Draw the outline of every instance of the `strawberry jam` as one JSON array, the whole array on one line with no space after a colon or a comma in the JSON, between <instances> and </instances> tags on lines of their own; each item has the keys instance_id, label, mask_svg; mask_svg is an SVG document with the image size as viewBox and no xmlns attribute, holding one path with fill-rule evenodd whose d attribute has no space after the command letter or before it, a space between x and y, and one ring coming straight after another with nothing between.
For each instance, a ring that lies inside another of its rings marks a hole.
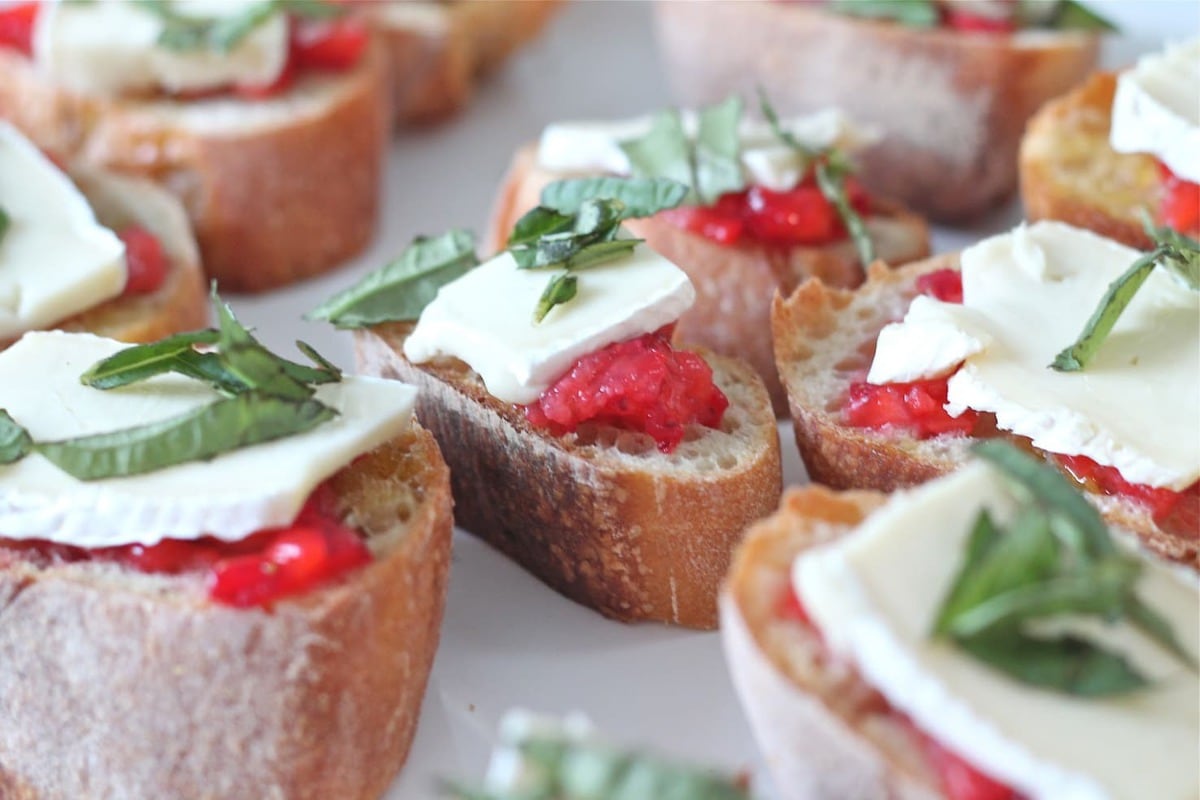
<instances>
[{"instance_id":1,"label":"strawberry jam","mask_svg":"<svg viewBox=\"0 0 1200 800\"><path fill-rule=\"evenodd\" d=\"M14 49L28 56L32 56L32 42L33 30L39 7L39 2L28 2L0 7L0 46Z\"/></svg>"},{"instance_id":2,"label":"strawberry jam","mask_svg":"<svg viewBox=\"0 0 1200 800\"><path fill-rule=\"evenodd\" d=\"M677 227L702 236L722 245L735 245L747 241L783 247L824 245L846 239L847 232L836 209L823 194L811 174L790 191L777 192L758 186L720 196L712 205L701 207L682 207L659 213L661 217ZM849 178L846 182L847 195L853 208L863 215L870 213L871 202L866 192L856 180Z\"/></svg>"},{"instance_id":3,"label":"strawberry jam","mask_svg":"<svg viewBox=\"0 0 1200 800\"><path fill-rule=\"evenodd\" d=\"M124 295L139 295L153 293L162 287L168 273L168 264L159 239L153 234L139 226L133 225L123 229L118 233L126 248L125 258L126 262L127 278L124 290Z\"/></svg>"},{"instance_id":4,"label":"strawberry jam","mask_svg":"<svg viewBox=\"0 0 1200 800\"><path fill-rule=\"evenodd\" d=\"M902 428L918 439L925 439L944 434L971 435L980 417L979 413L969 409L957 417L952 417L944 408L947 401L949 376L939 378L883 384L856 382L851 384L844 412L845 421L850 426L879 430L889 428Z\"/></svg>"},{"instance_id":5,"label":"strawberry jam","mask_svg":"<svg viewBox=\"0 0 1200 800\"><path fill-rule=\"evenodd\" d=\"M1181 491L1128 482L1115 467L1100 464L1087 456L1054 454L1054 457L1075 480L1091 491L1130 498L1148 507L1156 524L1165 531L1195 537L1200 536L1200 481Z\"/></svg>"},{"instance_id":6,"label":"strawberry jam","mask_svg":"<svg viewBox=\"0 0 1200 800\"><path fill-rule=\"evenodd\" d=\"M1160 222L1181 233L1194 235L1200 232L1200 184L1188 181L1174 174L1170 169L1160 162L1159 167L1163 183L1163 193L1159 210Z\"/></svg>"},{"instance_id":7,"label":"strawberry jam","mask_svg":"<svg viewBox=\"0 0 1200 800\"><path fill-rule=\"evenodd\" d=\"M961 304L963 300L963 289L961 271L947 268L922 274L917 278L916 287L919 293L930 296L943 302Z\"/></svg>"},{"instance_id":8,"label":"strawberry jam","mask_svg":"<svg viewBox=\"0 0 1200 800\"><path fill-rule=\"evenodd\" d=\"M535 426L546 428L559 435L576 430L580 424L589 421L645 433L654 439L660 451L670 454L682 440L687 425L695 423L714 428L718 426L729 401L714 383L711 368L698 354L674 349L669 342L667 328L656 332L613 344L581 358L535 402L525 407L526 418Z\"/></svg>"},{"instance_id":9,"label":"strawberry jam","mask_svg":"<svg viewBox=\"0 0 1200 800\"><path fill-rule=\"evenodd\" d=\"M74 562L90 560L116 562L145 573L172 575L204 571L209 598L218 603L241 608L268 607L278 600L310 591L372 561L372 555L356 531L342 523L335 513L333 490L325 483L313 492L290 527L261 530L239 541L227 542L210 537L194 540L164 540L152 546L137 544L91 550L48 542L2 542L5 548L29 552L30 556L41 560Z\"/></svg>"}]
</instances>

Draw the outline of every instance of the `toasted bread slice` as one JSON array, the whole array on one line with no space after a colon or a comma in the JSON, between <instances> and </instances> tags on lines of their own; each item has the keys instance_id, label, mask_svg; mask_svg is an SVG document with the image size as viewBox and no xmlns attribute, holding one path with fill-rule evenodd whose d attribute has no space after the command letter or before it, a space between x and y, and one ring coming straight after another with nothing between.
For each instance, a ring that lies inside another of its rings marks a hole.
<instances>
[{"instance_id":1,"label":"toasted bread slice","mask_svg":"<svg viewBox=\"0 0 1200 800\"><path fill-rule=\"evenodd\" d=\"M530 425L519 407L498 401L488 393L479 377L458 359L442 359L418 368L403 358L402 345L412 325L386 324L355 333L356 358L362 372L401 379L419 386L416 416L434 433L451 467L457 524L485 539L562 594L621 621L662 621L698 629L716 626L716 591L745 525L773 509L782 487L777 430L762 383L747 365L718 356L705 356L730 403L719 431L694 425L673 455L661 455L650 436L604 427L582 425L576 433L558 437Z\"/></svg>"},{"instance_id":2,"label":"toasted bread slice","mask_svg":"<svg viewBox=\"0 0 1200 800\"><path fill-rule=\"evenodd\" d=\"M696 289L696 303L679 319L675 339L747 361L764 380L777 416L787 415L787 398L775 369L770 332L770 305L776 291L788 294L811 276L830 285L849 288L859 285L865 276L856 252L849 240L826 246L773 247L756 244L724 246L658 218L629 220L624 226L686 272ZM569 176L550 172L538 167L535 145L517 151L497 198L486 241L495 251L504 247L509 232L521 215L538 204L541 191L549 182ZM865 220L881 259L893 264L905 263L929 255L929 231L925 221L898 205L877 200L875 212Z\"/></svg>"},{"instance_id":3,"label":"toasted bread slice","mask_svg":"<svg viewBox=\"0 0 1200 800\"><path fill-rule=\"evenodd\" d=\"M445 4L424 3L371 2L364 4L368 17L384 44L390 63L394 112L397 124L427 123L439 120L458 112L468 103L478 82L500 67L506 59L520 47L537 36L561 5L560 0L460 0ZM412 5L427 7L412 10Z\"/></svg>"},{"instance_id":4,"label":"toasted bread slice","mask_svg":"<svg viewBox=\"0 0 1200 800\"><path fill-rule=\"evenodd\" d=\"M870 489L888 492L920 483L954 470L968 461L972 437L946 434L919 441L901 431L854 428L843 424L842 410L851 382L864 380L871 363L878 334L885 324L902 319L916 293L917 276L940 269L958 268L958 254L945 254L892 271L878 261L870 270L867 283L855 291L840 290L810 280L785 299L777 297L771 314L777 366L788 394L797 445L812 480L840 489ZM1172 533L1159 528L1145 505L1119 497L1087 492L1109 521L1136 532L1149 548L1170 559L1197 566L1200 531Z\"/></svg>"},{"instance_id":5,"label":"toasted bread slice","mask_svg":"<svg viewBox=\"0 0 1200 800\"><path fill-rule=\"evenodd\" d=\"M1097 73L1076 89L1047 103L1031 120L1021 144L1019 164L1022 200L1030 220L1055 219L1086 228L1139 249L1151 249L1153 242L1143 229L1140 214L1145 209L1153 218L1162 198L1162 185L1154 157L1145 154L1119 154L1109 146L1111 111L1116 85L1115 73Z\"/></svg>"},{"instance_id":6,"label":"toasted bread slice","mask_svg":"<svg viewBox=\"0 0 1200 800\"><path fill-rule=\"evenodd\" d=\"M171 334L204 327L208 322L208 299L195 242L182 207L173 197L147 181L121 177L108 172L80 165L69 169L70 176L90 203L100 223L118 231L128 225L135 224L154 234L158 239L167 258L168 269L164 284L156 291L142 295L117 296L62 321L54 327L72 331L85 331L131 343L150 342ZM1 348L12 341L0 341Z\"/></svg>"},{"instance_id":7,"label":"toasted bread slice","mask_svg":"<svg viewBox=\"0 0 1200 800\"><path fill-rule=\"evenodd\" d=\"M735 91L750 97L761 86L782 114L798 114L836 105L860 122L879 126L886 136L861 155L864 182L880 193L942 222L962 222L1002 203L1017 187L1016 157L1025 123L1042 104L1082 81L1096 64L1099 36L1074 32L1038 31L1008 35L973 34L941 29L917 29L899 24L838 15L805 3L780 3L768 1L689 3L660 0L657 5L657 33L666 70L678 99L689 105L709 104Z\"/></svg>"},{"instance_id":8,"label":"toasted bread slice","mask_svg":"<svg viewBox=\"0 0 1200 800\"><path fill-rule=\"evenodd\" d=\"M782 800L935 800L943 796L915 735L890 712L885 701L850 668L831 659L815 630L780 612L791 594L791 567L798 553L846 534L886 499L879 492L834 492L818 486L787 490L778 512L752 526L737 551L720 597L722 639L731 676Z\"/></svg>"},{"instance_id":9,"label":"toasted bread slice","mask_svg":"<svg viewBox=\"0 0 1200 800\"><path fill-rule=\"evenodd\" d=\"M385 58L379 46L370 47L358 65L346 73L305 73L283 94L256 101L223 96L192 100L100 98L78 94L46 81L27 57L13 50L0 47L0 116L11 121L44 150L75 160L150 180L176 195L184 205L196 234L206 273L225 291L262 291L332 269L367 245L376 227L384 153L390 117Z\"/></svg>"},{"instance_id":10,"label":"toasted bread slice","mask_svg":"<svg viewBox=\"0 0 1200 800\"><path fill-rule=\"evenodd\" d=\"M268 609L233 609L207 600L202 574L149 575L97 561L37 563L20 551L0 545L0 752L0 795L9 800L94 797L315 798L374 800L381 796L404 761L412 739L438 639L451 549L450 479L432 436L416 428L359 459L332 478L347 521L365 533L376 560L345 578Z\"/></svg>"}]
</instances>

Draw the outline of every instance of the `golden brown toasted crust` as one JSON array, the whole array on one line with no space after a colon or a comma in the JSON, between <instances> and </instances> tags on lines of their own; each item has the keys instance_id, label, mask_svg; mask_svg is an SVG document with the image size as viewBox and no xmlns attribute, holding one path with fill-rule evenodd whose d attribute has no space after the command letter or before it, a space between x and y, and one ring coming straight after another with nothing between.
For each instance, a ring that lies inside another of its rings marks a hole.
<instances>
[{"instance_id":1,"label":"golden brown toasted crust","mask_svg":"<svg viewBox=\"0 0 1200 800\"><path fill-rule=\"evenodd\" d=\"M499 67L518 48L538 35L562 4L559 0L462 0L444 5L445 25L441 31L424 31L398 24L387 24L385 4L368 3L368 12L385 46L391 65L394 113L397 124L434 122L461 111L470 99L477 83Z\"/></svg>"},{"instance_id":2,"label":"golden brown toasted crust","mask_svg":"<svg viewBox=\"0 0 1200 800\"><path fill-rule=\"evenodd\" d=\"M942 797L915 737L889 710L886 702L849 667L831 659L814 631L782 611L791 595L791 567L799 552L846 534L883 502L886 496L873 492L834 492L818 486L787 490L776 513L752 525L738 548L720 599L722 636L733 681L783 800L841 800L852 797L867 800L931 800Z\"/></svg>"},{"instance_id":3,"label":"golden brown toasted crust","mask_svg":"<svg viewBox=\"0 0 1200 800\"><path fill-rule=\"evenodd\" d=\"M787 415L787 396L776 372L770 334L770 308L776 292L788 294L804 281L814 277L832 286L853 287L861 283L865 275L850 241L824 246L771 247L755 243L727 247L680 228L659 217L627 221L626 227L687 273L696 290L696 303L679 319L675 339L747 361L763 379L778 417ZM517 152L502 185L492 213L486 241L494 251L502 248L512 227L522 214L537 205L544 186L564 176L537 167L536 146L528 145ZM878 201L868 224L881 258L892 264L905 263L929 255L929 228L922 219L892 202Z\"/></svg>"},{"instance_id":4,"label":"golden brown toasted crust","mask_svg":"<svg viewBox=\"0 0 1200 800\"><path fill-rule=\"evenodd\" d=\"M1091 230L1134 247L1148 249L1154 245L1142 228L1140 213L1145 209L1153 218L1161 200L1162 187L1154 157L1142 154L1120 154L1109 146L1111 111L1116 85L1115 73L1097 73L1076 89L1047 103L1030 121L1021 146L1019 163L1022 199L1029 219L1056 219Z\"/></svg>"},{"instance_id":5,"label":"golden brown toasted crust","mask_svg":"<svg viewBox=\"0 0 1200 800\"><path fill-rule=\"evenodd\" d=\"M47 82L24 55L0 48L0 116L11 120L42 148L62 156L153 181L180 198L193 224L207 275L227 291L262 291L327 271L361 250L374 234L390 115L385 60L380 48L373 45L357 67L342 75L306 73L284 94L264 100L241 100L225 97L187 101L96 98L77 94Z\"/></svg>"},{"instance_id":6,"label":"golden brown toasted crust","mask_svg":"<svg viewBox=\"0 0 1200 800\"><path fill-rule=\"evenodd\" d=\"M576 433L558 437L530 426L519 407L496 400L464 363L447 358L416 368L403 358L402 345L410 326L390 324L355 333L358 368L367 373L398 378L420 386L416 415L436 436L451 467L457 524L483 538L564 595L621 621L661 621L696 628L713 628L716 623L716 591L745 525L772 509L780 496L781 472L778 439L764 388L748 366L710 355L716 381L732 402L719 432L695 426L672 456L661 455L647 435L583 425Z\"/></svg>"},{"instance_id":7,"label":"golden brown toasted crust","mask_svg":"<svg viewBox=\"0 0 1200 800\"><path fill-rule=\"evenodd\" d=\"M874 355L875 341L884 325L903 318L915 293L918 275L942 269L958 267L958 254L946 254L892 270L877 262L870 269L867 282L855 292L827 287L814 280L805 283L788 298L777 298L771 315L777 367L788 394L796 442L811 479L838 489L869 489L888 492L918 484L954 470L967 461L973 437L946 434L921 441L902 431L848 427L843 421L843 408L851 382L864 380ZM1086 494L1111 523L1135 532L1149 549L1164 557L1200 568L1200 531L1172 533L1159 528L1147 506L1123 498L1090 492Z\"/></svg>"},{"instance_id":8,"label":"golden brown toasted crust","mask_svg":"<svg viewBox=\"0 0 1200 800\"><path fill-rule=\"evenodd\" d=\"M1095 65L1099 38L1093 34L1041 32L1029 35L968 34L942 29L928 30L834 14L804 4L749 0L692 3L661 0L657 4L657 33L667 73L678 99L689 105L711 103L734 91L751 98L761 85L781 113L795 115L835 105L860 122L879 126L886 138L862 154L863 178L873 189L939 221L965 221L1003 202L1016 186L1016 156L1025 121L1046 101L1076 85Z\"/></svg>"},{"instance_id":9,"label":"golden brown toasted crust","mask_svg":"<svg viewBox=\"0 0 1200 800\"><path fill-rule=\"evenodd\" d=\"M353 463L333 479L347 520L367 532L376 560L347 578L266 610L228 608L207 601L200 577L133 575L123 568L66 562L40 568L0 548L0 742L0 795L9 800L60 800L107 797L271 798L339 798L373 800L381 796L407 756L438 638L450 555L451 523L448 473L430 434L415 429Z\"/></svg>"}]
</instances>

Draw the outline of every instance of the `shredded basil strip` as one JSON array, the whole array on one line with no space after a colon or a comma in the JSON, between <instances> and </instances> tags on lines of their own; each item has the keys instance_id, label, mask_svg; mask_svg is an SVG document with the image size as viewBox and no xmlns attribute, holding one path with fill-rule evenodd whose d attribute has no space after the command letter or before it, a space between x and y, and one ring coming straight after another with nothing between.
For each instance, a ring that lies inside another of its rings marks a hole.
<instances>
[{"instance_id":1,"label":"shredded basil strip","mask_svg":"<svg viewBox=\"0 0 1200 800\"><path fill-rule=\"evenodd\" d=\"M442 286L457 279L478 265L473 234L463 230L452 230L436 237L419 237L396 259L368 275L353 286L335 295L307 315L308 319L328 321L339 328L359 328L390 321L409 321L417 319Z\"/></svg>"},{"instance_id":2,"label":"shredded basil strip","mask_svg":"<svg viewBox=\"0 0 1200 800\"><path fill-rule=\"evenodd\" d=\"M1035 28L1088 31L1118 31L1112 22L1076 0L1018 0L1014 20L1018 28ZM831 0L829 6L833 11L848 16L894 22L914 28L936 28L942 25L941 3L936 0Z\"/></svg>"},{"instance_id":3,"label":"shredded basil strip","mask_svg":"<svg viewBox=\"0 0 1200 800\"><path fill-rule=\"evenodd\" d=\"M1076 0L1059 0L1054 5L1054 10L1051 16L1041 27L1064 30L1118 32L1119 28L1107 18L1095 12ZM1023 0L1021 7L1028 6L1032 0Z\"/></svg>"},{"instance_id":4,"label":"shredded basil strip","mask_svg":"<svg viewBox=\"0 0 1200 800\"><path fill-rule=\"evenodd\" d=\"M522 761L527 767L521 774L529 779L519 790L505 791L466 788L452 784L442 785L442 795L453 800L531 800L537 798L560 800L595 800L599 798L619 798L623 800L660 800L664 798L686 798L690 800L749 800L749 792L736 782L709 771L691 766L671 763L643 754L624 751L593 742L579 742L557 737L537 736L516 744Z\"/></svg>"},{"instance_id":5,"label":"shredded basil strip","mask_svg":"<svg viewBox=\"0 0 1200 800\"><path fill-rule=\"evenodd\" d=\"M159 374L182 371L178 368L182 355L193 353L194 344L213 345L219 340L219 332L212 329L174 335L153 343L131 346L95 364L82 374L80 379L83 384L97 389L106 390L145 380Z\"/></svg>"},{"instance_id":6,"label":"shredded basil strip","mask_svg":"<svg viewBox=\"0 0 1200 800\"><path fill-rule=\"evenodd\" d=\"M138 0L143 8L159 17L164 24L157 43L165 48L178 51L209 50L220 53L229 53L257 29L278 13L286 13L308 18L323 19L340 15L345 12L335 4L318 0L267 0L247 7L239 13L225 16L206 16L186 14L177 10L171 0Z\"/></svg>"},{"instance_id":7,"label":"shredded basil strip","mask_svg":"<svg viewBox=\"0 0 1200 800\"><path fill-rule=\"evenodd\" d=\"M739 96L732 95L720 104L700 109L698 116L698 129L694 150L696 191L703 204L712 204L723 194L742 190L745 186L741 160L741 138L739 128L742 111L742 102Z\"/></svg>"},{"instance_id":8,"label":"shredded basil strip","mask_svg":"<svg viewBox=\"0 0 1200 800\"><path fill-rule=\"evenodd\" d=\"M540 207L557 213L558 227L547 225L551 232L565 229L573 215L577 214L585 201L595 199L610 199L619 201L622 205L621 219L649 217L661 211L679 206L687 196L688 186L668 178L633 178L597 177L559 180L547 185L541 192ZM518 228L508 244L529 243L528 234L524 232L518 237ZM551 219L547 214L540 218Z\"/></svg>"},{"instance_id":9,"label":"shredded basil strip","mask_svg":"<svg viewBox=\"0 0 1200 800\"><path fill-rule=\"evenodd\" d=\"M829 7L835 12L850 16L872 19L892 21L912 27L931 28L941 25L941 15L935 0L832 0Z\"/></svg>"},{"instance_id":10,"label":"shredded basil strip","mask_svg":"<svg viewBox=\"0 0 1200 800\"><path fill-rule=\"evenodd\" d=\"M1147 234L1153 238L1157 246L1134 261L1129 268L1109 285L1076 341L1057 354L1050 367L1056 371L1071 372L1083 370L1094 357L1135 295L1156 267L1163 268L1192 291L1200 291L1200 243L1169 228L1155 228L1149 218L1145 216L1144 224Z\"/></svg>"},{"instance_id":11,"label":"shredded basil strip","mask_svg":"<svg viewBox=\"0 0 1200 800\"><path fill-rule=\"evenodd\" d=\"M10 464L19 461L32 450L32 439L26 430L15 422L6 410L0 408L0 465Z\"/></svg>"},{"instance_id":12,"label":"shredded basil strip","mask_svg":"<svg viewBox=\"0 0 1200 800\"><path fill-rule=\"evenodd\" d=\"M853 166L844 154L835 147L816 149L807 146L785 129L762 87L758 87L758 93L761 113L778 139L813 164L818 187L829 202L835 207L856 249L861 264L866 267L875 260L874 244L861 217L850 203L845 184L846 178L853 173Z\"/></svg>"},{"instance_id":13,"label":"shredded basil strip","mask_svg":"<svg viewBox=\"0 0 1200 800\"><path fill-rule=\"evenodd\" d=\"M629 161L632 174L634 178L667 178L689 187L689 197L693 199L699 196L692 155L692 145L684 129L679 112L674 109L667 109L654 116L649 132L640 137L618 143Z\"/></svg>"},{"instance_id":14,"label":"shredded basil strip","mask_svg":"<svg viewBox=\"0 0 1200 800\"><path fill-rule=\"evenodd\" d=\"M0 243L2 243L11 225L11 219L7 212L0 206Z\"/></svg>"},{"instance_id":15,"label":"shredded basil strip","mask_svg":"<svg viewBox=\"0 0 1200 800\"><path fill-rule=\"evenodd\" d=\"M1110 623L1123 619L1194 671L1196 660L1184 649L1168 622L1137 595L1136 586L1144 565L1140 561L1117 550L1101 517L1057 470L1032 458L1006 442L995 440L978 444L973 450L1003 474L1022 504L1010 522L1002 529L986 510L981 511L968 538L962 566L945 597L931 631L933 636L950 640L976 658L1019 681L1044 689L1088 697L1122 694L1145 687L1149 682L1126 659L1087 639L1073 635L1045 636L1027 628L1030 623L1057 616L1094 617Z\"/></svg>"},{"instance_id":16,"label":"shredded basil strip","mask_svg":"<svg viewBox=\"0 0 1200 800\"><path fill-rule=\"evenodd\" d=\"M145 425L112 432L58 441L35 443L32 448L66 472L82 481L138 475L192 461L209 460L223 453L301 433L333 418L337 412L314 399L296 401L254 393L245 393L232 398L223 399L177 416Z\"/></svg>"},{"instance_id":17,"label":"shredded basil strip","mask_svg":"<svg viewBox=\"0 0 1200 800\"><path fill-rule=\"evenodd\" d=\"M535 324L542 322L552 308L567 302L574 298L577 292L577 277L568 273L561 273L551 279L537 303L533 316Z\"/></svg>"}]
</instances>

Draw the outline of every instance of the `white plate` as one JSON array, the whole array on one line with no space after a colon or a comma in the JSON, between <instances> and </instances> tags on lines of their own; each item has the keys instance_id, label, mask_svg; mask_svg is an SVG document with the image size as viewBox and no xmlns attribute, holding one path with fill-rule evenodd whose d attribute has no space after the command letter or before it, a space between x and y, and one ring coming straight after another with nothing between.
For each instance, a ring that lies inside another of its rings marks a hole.
<instances>
[{"instance_id":1,"label":"white plate","mask_svg":"<svg viewBox=\"0 0 1200 800\"><path fill-rule=\"evenodd\" d=\"M434 797L438 778L477 779L482 773L500 715L514 705L557 714L577 709L585 711L609 738L734 771L752 769L761 795L769 792L754 745L726 673L717 634L614 623L555 594L477 540L460 532L456 536L449 597L439 650L416 739L407 767L386 796L388 800L415 800ZM578 2L567 8L539 41L482 88L468 112L448 124L400 136L393 144L380 237L370 251L336 274L263 297L232 298L236 311L270 346L284 353L300 337L343 366L353 366L349 336L301 319L302 314L398 252L416 235L469 224L480 230L512 152L552 120L629 117L668 105L669 96L656 59L648 3ZM1119 22L1127 33L1109 43L1104 63L1116 66L1160 45L1164 35L1176 40L1200 33L1196 5L1190 0L1112 0L1090 3ZM945 252L1007 227L1020 218L1015 204L969 230L934 231L935 252ZM780 428L785 454L785 483L797 483L803 477L788 424Z\"/></svg>"}]
</instances>

